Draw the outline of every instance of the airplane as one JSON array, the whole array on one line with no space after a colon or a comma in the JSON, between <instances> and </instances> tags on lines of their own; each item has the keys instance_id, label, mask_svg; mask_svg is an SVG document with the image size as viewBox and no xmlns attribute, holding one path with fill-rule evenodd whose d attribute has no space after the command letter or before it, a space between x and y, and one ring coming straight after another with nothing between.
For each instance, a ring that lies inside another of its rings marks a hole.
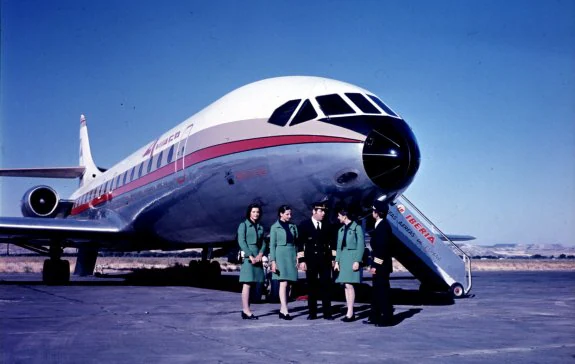
<instances>
[{"instance_id":1,"label":"airplane","mask_svg":"<svg viewBox=\"0 0 575 364\"><path fill-rule=\"evenodd\" d=\"M420 165L421 154L416 138L406 121L372 92L351 84L327 78L302 76L288 76L267 79L249 84L234 90L164 133L109 169L101 169L93 162L85 115L80 118L79 166L69 167L0 169L0 176L68 178L79 178L79 188L67 199L62 199L53 188L43 185L35 186L24 194L21 207L23 217L0 217L0 242L10 243L49 256L43 264L43 281L49 284L64 284L70 280L70 262L61 259L63 248L73 247L79 250L74 274L84 275L93 274L99 250L130 251L203 248L203 258L208 259L209 249L235 246L235 233L247 206L253 202L261 203L264 211L262 223L269 227L277 218L275 211L282 204L289 204L297 217L308 218L310 205L315 201L325 201L332 206L342 203L368 210L375 199L392 201L403 193L413 181Z\"/></svg>"}]
</instances>

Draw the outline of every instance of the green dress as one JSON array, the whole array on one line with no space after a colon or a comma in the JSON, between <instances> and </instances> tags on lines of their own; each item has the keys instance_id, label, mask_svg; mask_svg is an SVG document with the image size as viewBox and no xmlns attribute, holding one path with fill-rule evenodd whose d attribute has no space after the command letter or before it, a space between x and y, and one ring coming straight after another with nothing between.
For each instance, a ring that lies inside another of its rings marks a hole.
<instances>
[{"instance_id":1,"label":"green dress","mask_svg":"<svg viewBox=\"0 0 575 364\"><path fill-rule=\"evenodd\" d=\"M239 224L237 234L238 238L237 238L240 248L244 253L244 259L240 273L239 281L245 283L264 282L265 276L262 263L251 264L249 257L250 256L256 257L259 253L263 253L267 247L263 236L264 234L264 228L259 224L254 224L248 218L245 221Z\"/></svg>"},{"instance_id":2,"label":"green dress","mask_svg":"<svg viewBox=\"0 0 575 364\"><path fill-rule=\"evenodd\" d=\"M286 230L279 220L270 227L270 262L276 261L276 267L280 274L274 273L272 275L272 279L277 280L293 281L294 282L298 280L298 274L295 242L297 241L298 233L296 225L287 223L284 223L292 237L287 236Z\"/></svg>"},{"instance_id":3,"label":"green dress","mask_svg":"<svg viewBox=\"0 0 575 364\"><path fill-rule=\"evenodd\" d=\"M358 271L353 271L353 263L357 262L361 263L365 247L363 228L355 222L351 222L347 230L346 237L345 247L342 248L345 230L345 226L341 227L338 232L337 250L336 255L336 260L339 264L340 271L335 283L361 283L361 266Z\"/></svg>"}]
</instances>

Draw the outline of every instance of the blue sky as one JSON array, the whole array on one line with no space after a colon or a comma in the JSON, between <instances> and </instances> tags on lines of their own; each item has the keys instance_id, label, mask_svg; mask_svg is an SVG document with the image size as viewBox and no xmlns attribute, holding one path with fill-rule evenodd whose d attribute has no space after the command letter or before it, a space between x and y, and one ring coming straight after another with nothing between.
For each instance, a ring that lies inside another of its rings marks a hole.
<instances>
[{"instance_id":1,"label":"blue sky","mask_svg":"<svg viewBox=\"0 0 575 364\"><path fill-rule=\"evenodd\" d=\"M350 82L374 92L406 119L416 133L422 153L422 166L406 195L445 232L476 235L476 243L551 243L575 245L575 2L571 1L287 1L33 1L1 0L0 139L0 166L4 168L77 165L79 114L87 114L93 156L97 164L107 168L229 91L253 81L283 75L315 75ZM3 216L19 216L19 199L30 186L45 183L54 187L67 198L77 185L75 180L1 179L0 211Z\"/></svg>"}]
</instances>

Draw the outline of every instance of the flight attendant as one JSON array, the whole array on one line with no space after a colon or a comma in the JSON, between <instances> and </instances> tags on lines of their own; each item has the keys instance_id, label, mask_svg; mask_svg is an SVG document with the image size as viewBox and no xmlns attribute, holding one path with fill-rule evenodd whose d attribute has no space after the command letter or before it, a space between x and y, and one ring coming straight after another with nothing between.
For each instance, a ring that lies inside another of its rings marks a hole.
<instances>
[{"instance_id":1,"label":"flight attendant","mask_svg":"<svg viewBox=\"0 0 575 364\"><path fill-rule=\"evenodd\" d=\"M285 320L292 320L292 316L289 315L287 304L287 298L288 284L297 281L298 275L295 243L298 237L298 231L296 225L289 223L291 219L291 208L287 205L281 205L278 211L278 220L270 227L270 251L269 258L271 262L272 280L279 280L279 295L281 307L280 308L279 318Z\"/></svg>"},{"instance_id":2,"label":"flight attendant","mask_svg":"<svg viewBox=\"0 0 575 364\"><path fill-rule=\"evenodd\" d=\"M246 214L246 220L239 224L237 233L239 245L244 254L244 261L241 267L239 282L243 283L242 292L242 319L258 320L258 318L251 311L249 302L250 290L257 282L264 282L265 277L263 268L262 259L266 246L263 226L259 224L262 214L261 206L257 204L250 204L247 209Z\"/></svg>"},{"instance_id":3,"label":"flight attendant","mask_svg":"<svg viewBox=\"0 0 575 364\"><path fill-rule=\"evenodd\" d=\"M363 228L355 222L351 220L349 212L347 208L340 208L338 212L338 220L344 225L338 230L338 235L336 255L336 260L334 269L340 272L335 282L345 284L345 294L347 306L347 311L346 316L341 320L344 322L351 322L355 320L354 310L355 294L354 284L360 284L361 278L360 267L365 247Z\"/></svg>"}]
</instances>

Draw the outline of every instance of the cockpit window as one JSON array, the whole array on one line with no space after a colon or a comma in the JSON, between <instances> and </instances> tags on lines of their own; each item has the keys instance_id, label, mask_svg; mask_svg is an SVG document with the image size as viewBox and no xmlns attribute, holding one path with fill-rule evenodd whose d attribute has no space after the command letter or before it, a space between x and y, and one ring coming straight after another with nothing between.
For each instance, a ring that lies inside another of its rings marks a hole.
<instances>
[{"instance_id":1,"label":"cockpit window","mask_svg":"<svg viewBox=\"0 0 575 364\"><path fill-rule=\"evenodd\" d=\"M358 93L347 93L345 94L362 112L366 113L377 114L381 114L381 112L368 100L362 94Z\"/></svg>"},{"instance_id":2,"label":"cockpit window","mask_svg":"<svg viewBox=\"0 0 575 364\"><path fill-rule=\"evenodd\" d=\"M344 101L342 97L337 94L332 94L315 97L322 110L326 116L338 115L345 114L354 114L353 109Z\"/></svg>"},{"instance_id":3,"label":"cockpit window","mask_svg":"<svg viewBox=\"0 0 575 364\"><path fill-rule=\"evenodd\" d=\"M388 114L393 116L397 117L399 116L395 113L386 105L378 98L374 96L370 95L367 95L379 106Z\"/></svg>"},{"instance_id":4,"label":"cockpit window","mask_svg":"<svg viewBox=\"0 0 575 364\"><path fill-rule=\"evenodd\" d=\"M310 101L306 99L303 104L302 106L294 117L291 123L290 122L290 126L296 125L313 119L317 117L318 115Z\"/></svg>"},{"instance_id":5,"label":"cockpit window","mask_svg":"<svg viewBox=\"0 0 575 364\"><path fill-rule=\"evenodd\" d=\"M280 126L285 126L291 117L293 113L299 104L301 99L291 100L285 103L276 109L271 116L268 121L269 123Z\"/></svg>"}]
</instances>

